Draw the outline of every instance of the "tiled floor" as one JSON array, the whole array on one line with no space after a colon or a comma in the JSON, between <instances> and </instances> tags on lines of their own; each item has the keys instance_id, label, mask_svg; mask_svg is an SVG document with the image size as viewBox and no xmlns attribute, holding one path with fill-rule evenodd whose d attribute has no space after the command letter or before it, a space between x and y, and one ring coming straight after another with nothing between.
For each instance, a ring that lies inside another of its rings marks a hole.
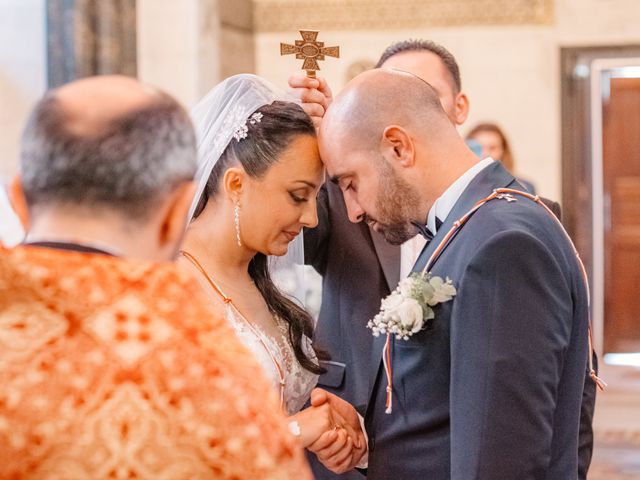
<instances>
[{"instance_id":1,"label":"tiled floor","mask_svg":"<svg viewBox=\"0 0 640 480\"><path fill-rule=\"evenodd\" d=\"M636 480L640 479L640 445L627 445L622 443L607 445L600 443L596 447L591 468L589 474L588 480Z\"/></svg>"},{"instance_id":2,"label":"tiled floor","mask_svg":"<svg viewBox=\"0 0 640 480\"><path fill-rule=\"evenodd\" d=\"M610 384L606 391L599 393L596 406L596 413L594 421L595 440L593 460L589 475L589 480L640 480L640 368L631 368L604 366L600 375Z\"/></svg>"}]
</instances>

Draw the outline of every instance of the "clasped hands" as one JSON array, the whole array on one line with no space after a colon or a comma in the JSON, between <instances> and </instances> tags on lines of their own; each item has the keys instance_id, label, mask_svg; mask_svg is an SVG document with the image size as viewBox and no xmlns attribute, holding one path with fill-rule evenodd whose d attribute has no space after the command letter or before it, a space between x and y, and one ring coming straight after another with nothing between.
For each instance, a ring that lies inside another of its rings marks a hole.
<instances>
[{"instance_id":1,"label":"clasped hands","mask_svg":"<svg viewBox=\"0 0 640 480\"><path fill-rule=\"evenodd\" d=\"M359 464L367 449L367 443L360 425L358 414L352 405L336 396L324 390L317 388L311 393L311 406L290 417L300 425L300 441L304 447L315 454L320 462L327 468L336 473L343 473L352 469Z\"/></svg>"}]
</instances>

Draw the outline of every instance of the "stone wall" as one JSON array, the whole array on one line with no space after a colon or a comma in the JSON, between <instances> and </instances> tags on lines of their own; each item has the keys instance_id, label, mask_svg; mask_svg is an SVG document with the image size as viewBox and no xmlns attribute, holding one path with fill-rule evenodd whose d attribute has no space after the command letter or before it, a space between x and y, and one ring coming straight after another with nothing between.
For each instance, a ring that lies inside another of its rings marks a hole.
<instances>
[{"instance_id":1,"label":"stone wall","mask_svg":"<svg viewBox=\"0 0 640 480\"><path fill-rule=\"evenodd\" d=\"M255 49L253 37L253 5L251 0L160 0L138 0L138 42L139 74L140 78L161 87L181 100L188 108L225 77L235 74L255 71Z\"/></svg>"}]
</instances>

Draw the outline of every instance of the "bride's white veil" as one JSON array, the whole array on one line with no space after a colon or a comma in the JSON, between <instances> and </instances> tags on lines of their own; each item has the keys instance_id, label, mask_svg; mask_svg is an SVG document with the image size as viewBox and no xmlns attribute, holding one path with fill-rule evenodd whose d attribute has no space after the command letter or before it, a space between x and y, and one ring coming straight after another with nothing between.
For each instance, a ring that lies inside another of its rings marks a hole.
<instances>
[{"instance_id":1,"label":"bride's white veil","mask_svg":"<svg viewBox=\"0 0 640 480\"><path fill-rule=\"evenodd\" d=\"M300 103L293 96L262 78L251 74L240 74L228 78L211 90L191 111L191 117L196 130L198 146L198 167L196 175L197 189L189 214L191 219L203 193L212 170L236 132L244 126L251 115L259 108L277 101L285 101ZM305 293L304 270L304 251L303 236L301 233L289 246L287 254L282 257L269 257L269 268L272 278L280 290L296 300L299 304L304 305Z\"/></svg>"}]
</instances>

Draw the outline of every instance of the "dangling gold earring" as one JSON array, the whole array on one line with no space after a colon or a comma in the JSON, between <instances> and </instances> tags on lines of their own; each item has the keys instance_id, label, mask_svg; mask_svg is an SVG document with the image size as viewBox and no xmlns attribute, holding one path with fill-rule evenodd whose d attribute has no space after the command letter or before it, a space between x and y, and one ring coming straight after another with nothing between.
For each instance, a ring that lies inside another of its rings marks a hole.
<instances>
[{"instance_id":1,"label":"dangling gold earring","mask_svg":"<svg viewBox=\"0 0 640 480\"><path fill-rule=\"evenodd\" d=\"M236 234L236 238L238 246L242 246L241 238L240 237L240 210L239 203L236 203L234 209L234 219Z\"/></svg>"}]
</instances>

